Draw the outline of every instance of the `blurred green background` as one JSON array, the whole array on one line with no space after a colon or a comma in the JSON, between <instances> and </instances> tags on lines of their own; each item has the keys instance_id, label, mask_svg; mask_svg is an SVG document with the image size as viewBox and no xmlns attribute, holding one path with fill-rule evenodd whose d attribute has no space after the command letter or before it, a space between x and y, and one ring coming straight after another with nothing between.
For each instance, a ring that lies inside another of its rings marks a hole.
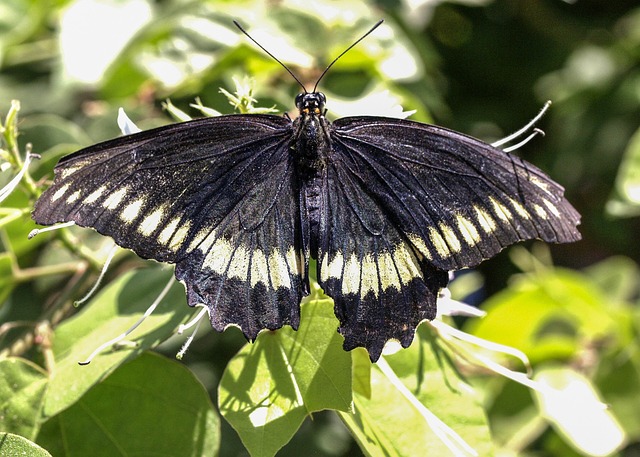
<instances>
[{"instance_id":1,"label":"blurred green background","mask_svg":"<svg viewBox=\"0 0 640 457\"><path fill-rule=\"evenodd\" d=\"M524 297L514 284L523 274L550 267L549 252L532 243L533 255L513 248L482 264L476 277L483 284L466 300L491 311L481 324L458 322L469 332L522 349L537 367L562 365L582 374L596 386L626 431L626 441L616 453L625 456L640 456L640 371L638 306L640 242L640 9L636 1L486 0L450 2L397 0L281 1L78 0L74 1L2 0L0 7L0 114L4 121L13 100L20 100L20 151L29 142L42 159L31 166L31 174L38 185L52 176L52 167L59 158L84 146L120 135L115 119L118 107L124 107L131 119L143 129L173 121L163 108L166 99L195 118L200 113L189 106L196 100L225 114L234 111L219 89L235 90L234 78L252 77L258 106L295 114L293 100L301 87L275 62L239 33L231 21L237 18L260 43L292 69L310 90L326 65L381 17L386 21L382 27L342 58L323 79L319 89L327 95L330 119L351 114L382 114L415 109L412 119L436 123L492 142L524 126L548 99L554 104L537 126L546 132L516 152L565 187L567 197L583 216L580 243L548 247L555 265L567 268L551 278L533 280L549 297ZM28 242L25 235L36 226L27 216L34 194L21 187L0 205L0 323L33 322L46 318L55 326L73 313L70 307L51 307L82 295L95 270L80 271L73 243L51 246L45 236ZM590 455L572 445L562 430L533 420L531 395L513 383L488 381L486 405L496 448L505 455ZM185 361L215 399L217 386L226 364L245 342L235 329L219 335L207 328L200 332ZM280 455L299 455L300 445L311 455L357 455L361 452L337 417L323 412L306 422ZM545 328L555 339L540 342L539 335L522 342L512 335L515 322L523 323L522 334L536 333L538 303L548 298L578 316L569 329ZM3 355L20 354L46 367L32 340L21 350L14 345L24 339L25 327L3 325L0 340ZM223 421L220 455L247 455L235 432ZM132 255L120 254L107 281L142 263ZM80 239L102 259L105 241L92 234L80 234ZM8 183L18 170L5 166L0 173L0 187ZM172 356L180 342L168 342L161 350ZM37 270L53 263L65 266L60 270Z\"/></svg>"}]
</instances>

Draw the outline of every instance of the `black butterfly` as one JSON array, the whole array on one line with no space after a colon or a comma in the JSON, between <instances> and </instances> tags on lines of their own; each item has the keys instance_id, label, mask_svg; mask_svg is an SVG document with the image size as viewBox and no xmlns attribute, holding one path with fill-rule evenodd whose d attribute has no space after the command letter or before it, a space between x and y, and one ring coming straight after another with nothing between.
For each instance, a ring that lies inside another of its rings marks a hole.
<instances>
[{"instance_id":1,"label":"black butterfly","mask_svg":"<svg viewBox=\"0 0 640 457\"><path fill-rule=\"evenodd\" d=\"M295 120L271 115L225 115L161 127L93 145L59 160L53 184L36 203L32 218L43 226L66 221L93 228L143 257L176 264L175 276L186 285L188 304L207 304L212 326L219 331L237 324L250 341L263 329L277 329L286 324L298 328L300 299L309 292L308 266L310 257L318 260L318 283L333 298L346 350L365 346L373 362L378 359L386 341L396 339L407 348L420 321L435 318L437 293L448 283L448 271L472 267L518 241L536 238L555 243L577 241L580 216L564 198L562 188L531 164L476 139L440 127L390 118L362 116L343 118L331 123L325 118L325 95L315 91L298 94L295 102L300 114Z\"/></svg>"}]
</instances>

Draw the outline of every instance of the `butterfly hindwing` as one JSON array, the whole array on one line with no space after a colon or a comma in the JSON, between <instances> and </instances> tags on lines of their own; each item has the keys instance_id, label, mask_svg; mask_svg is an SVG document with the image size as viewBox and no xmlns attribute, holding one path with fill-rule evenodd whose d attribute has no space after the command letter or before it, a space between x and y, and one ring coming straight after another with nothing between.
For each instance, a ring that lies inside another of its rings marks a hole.
<instances>
[{"instance_id":1,"label":"butterfly hindwing","mask_svg":"<svg viewBox=\"0 0 640 457\"><path fill-rule=\"evenodd\" d=\"M462 134L438 127L405 120L369 117L351 117L337 120L332 125L331 136L333 147L362 190L378 202L384 213L429 263L442 270L452 270L474 266L497 253L505 247L519 241L538 238L550 242L568 242L580 239L576 226L579 222L579 215L563 196L563 189L532 165L487 144Z\"/></svg>"},{"instance_id":2,"label":"butterfly hindwing","mask_svg":"<svg viewBox=\"0 0 640 457\"><path fill-rule=\"evenodd\" d=\"M212 324L219 330L230 324L237 324L252 340L261 328L278 328L285 324L297 325L304 278L298 254L299 212L291 183L294 179L288 146L291 134L291 120L275 116L239 115L204 119L162 127L98 144L62 159L56 168L56 177L53 184L37 202L33 215L37 222L44 225L70 221L93 228L143 257L177 264L176 276L186 284L189 304L205 303L210 309Z\"/></svg>"},{"instance_id":3,"label":"butterfly hindwing","mask_svg":"<svg viewBox=\"0 0 640 457\"><path fill-rule=\"evenodd\" d=\"M340 332L345 338L344 346L347 351L359 346L367 348L372 360L378 359L386 342L390 339L397 339L406 348L413 340L415 328L422 320L435 318L436 312L436 299L439 290L447 284L448 278L447 273L425 263L379 205L367 194L356 180L356 171L347 169L338 156L328 165L327 174L324 236L319 245L318 279L325 292L334 299L336 315L340 321Z\"/></svg>"},{"instance_id":4,"label":"butterfly hindwing","mask_svg":"<svg viewBox=\"0 0 640 457\"><path fill-rule=\"evenodd\" d=\"M303 294L308 289L304 272L304 261L301 256L300 225L298 202L292 191L295 178L291 170L291 161L279 160L272 163L265 163L264 181L271 184L267 187L257 187L213 231L204 227L192 243L193 248L186 257L178 261L176 267L176 277L186 284L188 303L205 303L209 305L212 326L220 332L230 325L238 325L248 339L254 340L261 329L274 330L287 323L297 330L299 322L299 304ZM280 153L287 154L286 146Z\"/></svg>"}]
</instances>

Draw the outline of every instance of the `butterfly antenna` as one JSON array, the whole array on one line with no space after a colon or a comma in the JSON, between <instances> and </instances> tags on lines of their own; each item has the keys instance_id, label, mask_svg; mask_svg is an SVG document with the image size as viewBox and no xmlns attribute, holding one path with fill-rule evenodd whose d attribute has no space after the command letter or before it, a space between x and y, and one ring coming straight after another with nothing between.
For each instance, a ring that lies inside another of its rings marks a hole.
<instances>
[{"instance_id":1,"label":"butterfly antenna","mask_svg":"<svg viewBox=\"0 0 640 457\"><path fill-rule=\"evenodd\" d=\"M381 19L363 35L346 49L341 53L327 66L318 79L314 87L313 92L315 93L318 86L320 82L325 75L332 66L344 55L370 34L385 21Z\"/></svg>"},{"instance_id":2,"label":"butterfly antenna","mask_svg":"<svg viewBox=\"0 0 640 457\"><path fill-rule=\"evenodd\" d=\"M294 79L297 83L301 86L305 93L309 93L308 92L303 84L289 68L264 47L253 38L249 34L235 19L233 22L238 29L245 35L262 50L273 59L283 67Z\"/></svg>"}]
</instances>

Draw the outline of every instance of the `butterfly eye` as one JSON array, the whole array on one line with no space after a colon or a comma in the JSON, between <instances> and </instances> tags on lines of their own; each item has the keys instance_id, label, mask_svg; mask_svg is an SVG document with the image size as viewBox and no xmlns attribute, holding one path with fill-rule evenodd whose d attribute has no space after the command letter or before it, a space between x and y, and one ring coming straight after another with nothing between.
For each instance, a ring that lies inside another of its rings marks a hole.
<instances>
[{"instance_id":1,"label":"butterfly eye","mask_svg":"<svg viewBox=\"0 0 640 457\"><path fill-rule=\"evenodd\" d=\"M297 95L295 99L295 104L298 109L301 109L304 101L304 96L307 94L301 93Z\"/></svg>"}]
</instances>

